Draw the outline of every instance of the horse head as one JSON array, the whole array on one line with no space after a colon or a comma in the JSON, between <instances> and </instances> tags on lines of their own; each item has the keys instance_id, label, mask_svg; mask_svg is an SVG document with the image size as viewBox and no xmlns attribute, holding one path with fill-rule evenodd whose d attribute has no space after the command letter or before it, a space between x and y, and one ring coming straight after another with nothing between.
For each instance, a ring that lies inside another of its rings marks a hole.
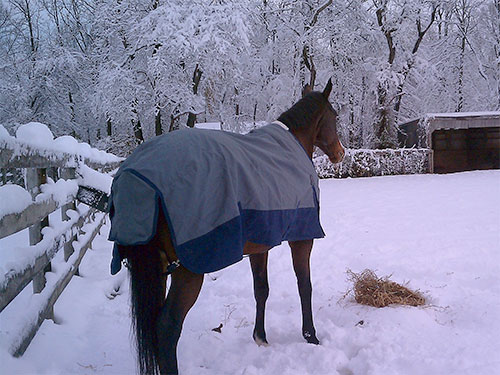
<instances>
[{"instance_id":1,"label":"horse head","mask_svg":"<svg viewBox=\"0 0 500 375\"><path fill-rule=\"evenodd\" d=\"M340 141L337 132L337 113L332 107L328 99L332 89L332 83L330 78L323 92L315 91L307 84L302 91L302 98L289 109L283 113L278 117L278 121L284 123L304 147L309 156L312 157L314 145L318 147L329 157L331 162L338 163L342 161L345 154L345 150Z\"/></svg>"},{"instance_id":2,"label":"horse head","mask_svg":"<svg viewBox=\"0 0 500 375\"><path fill-rule=\"evenodd\" d=\"M345 154L345 150L338 136L337 129L337 113L333 108L328 99L332 89L332 83L330 79L321 94L325 101L323 111L318 120L315 130L314 145L320 148L328 157L332 163L338 163L342 161ZM307 84L302 91L303 97L311 93L312 93L312 88Z\"/></svg>"}]
</instances>

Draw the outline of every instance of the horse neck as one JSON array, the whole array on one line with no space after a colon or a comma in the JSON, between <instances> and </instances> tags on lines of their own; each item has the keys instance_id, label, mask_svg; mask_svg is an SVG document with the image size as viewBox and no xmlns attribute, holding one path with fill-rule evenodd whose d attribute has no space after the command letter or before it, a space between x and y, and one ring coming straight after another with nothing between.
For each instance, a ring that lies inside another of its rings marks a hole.
<instances>
[{"instance_id":1,"label":"horse neck","mask_svg":"<svg viewBox=\"0 0 500 375\"><path fill-rule=\"evenodd\" d=\"M317 92L313 92L305 96L279 117L278 120L283 121L290 131L298 140L302 145L309 157L312 159L313 150L317 134L318 127L326 108L322 94ZM305 121L308 123L296 123L297 119L299 121ZM292 120L290 125L287 120Z\"/></svg>"},{"instance_id":2,"label":"horse neck","mask_svg":"<svg viewBox=\"0 0 500 375\"><path fill-rule=\"evenodd\" d=\"M316 133L316 129L318 120L317 120L312 123L305 126L293 129L290 129L290 131L296 138L303 147L311 160L312 158Z\"/></svg>"},{"instance_id":3,"label":"horse neck","mask_svg":"<svg viewBox=\"0 0 500 375\"><path fill-rule=\"evenodd\" d=\"M320 121L323 114L323 110L319 110L309 124L295 128L291 128L290 131L300 143L306 152L310 159L312 159L314 148L314 144L316 140L318 126Z\"/></svg>"}]
</instances>

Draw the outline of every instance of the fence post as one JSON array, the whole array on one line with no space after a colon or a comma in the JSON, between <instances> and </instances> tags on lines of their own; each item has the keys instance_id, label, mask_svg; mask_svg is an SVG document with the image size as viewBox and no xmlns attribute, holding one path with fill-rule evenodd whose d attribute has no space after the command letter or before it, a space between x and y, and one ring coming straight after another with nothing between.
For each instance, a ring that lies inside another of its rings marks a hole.
<instances>
[{"instance_id":1,"label":"fence post","mask_svg":"<svg viewBox=\"0 0 500 375\"><path fill-rule=\"evenodd\" d=\"M434 173L434 150L432 149L430 149L428 154L429 162L429 173L432 174Z\"/></svg>"},{"instance_id":2,"label":"fence post","mask_svg":"<svg viewBox=\"0 0 500 375\"><path fill-rule=\"evenodd\" d=\"M72 234L71 238L66 240L64 247L64 260L67 261L74 251L72 244L77 238L77 234ZM60 178L67 180L68 179L76 179L76 168L61 168L59 172ZM62 216L62 220L65 221L70 219L67 214L67 210L76 210L76 204L74 200L72 202L62 206L61 212Z\"/></svg>"},{"instance_id":3,"label":"fence post","mask_svg":"<svg viewBox=\"0 0 500 375\"><path fill-rule=\"evenodd\" d=\"M26 188L31 194L33 198L40 193L40 186L48 181L47 180L46 169L40 168L27 168L26 175ZM41 229L49 225L48 217L46 217L39 222L33 225L29 229L29 238L31 246L35 245L42 240L42 236ZM51 264L49 263L42 272L36 275L33 279L33 293L40 293L44 288L46 283L45 272L50 272L51 268Z\"/></svg>"}]
</instances>

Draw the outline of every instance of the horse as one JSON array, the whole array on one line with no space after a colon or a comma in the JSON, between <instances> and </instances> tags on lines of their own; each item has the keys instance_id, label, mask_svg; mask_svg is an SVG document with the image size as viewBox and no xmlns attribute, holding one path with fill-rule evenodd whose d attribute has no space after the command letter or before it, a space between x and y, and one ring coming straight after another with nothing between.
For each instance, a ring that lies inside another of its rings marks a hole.
<instances>
[{"instance_id":1,"label":"horse","mask_svg":"<svg viewBox=\"0 0 500 375\"><path fill-rule=\"evenodd\" d=\"M211 130L180 130L158 137L139 146L120 168L114 179L110 200L111 229L109 239L115 242L111 273L116 273L124 262L130 271L131 313L140 374L178 374L177 347L185 317L196 301L201 289L205 273L224 268L249 255L256 303L256 314L253 338L258 345L268 345L264 324L265 306L269 291L267 272L268 251L283 241L289 242L301 303L303 336L308 343L319 344L313 321L311 296L310 259L314 239L324 236L319 220L319 202L318 179L312 163L313 147L319 147L333 163L341 162L345 152L337 134L337 114L328 100L332 87L331 78L322 92L313 90L308 86L303 89L302 98L279 116L277 121L244 135ZM208 192L195 186L206 184L212 178L217 186ZM168 291L166 282L169 274L172 279ZM157 166L164 160L175 164ZM264 171L266 164L272 169L268 172ZM240 159L251 159L245 165ZM230 202L234 194L238 202ZM168 180L164 174L172 174Z\"/></svg>"}]
</instances>

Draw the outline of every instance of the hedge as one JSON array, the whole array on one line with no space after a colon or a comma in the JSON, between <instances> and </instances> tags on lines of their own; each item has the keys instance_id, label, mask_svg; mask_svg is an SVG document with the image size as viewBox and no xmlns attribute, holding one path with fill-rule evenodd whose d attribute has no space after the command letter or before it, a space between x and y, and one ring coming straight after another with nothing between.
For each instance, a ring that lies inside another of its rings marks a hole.
<instances>
[{"instance_id":1,"label":"hedge","mask_svg":"<svg viewBox=\"0 0 500 375\"><path fill-rule=\"evenodd\" d=\"M338 164L332 164L326 155L314 155L313 161L320 178L333 178L364 177L407 174L418 174L429 173L430 167L431 149L387 149L379 150L357 149L347 149L344 160Z\"/></svg>"}]
</instances>

